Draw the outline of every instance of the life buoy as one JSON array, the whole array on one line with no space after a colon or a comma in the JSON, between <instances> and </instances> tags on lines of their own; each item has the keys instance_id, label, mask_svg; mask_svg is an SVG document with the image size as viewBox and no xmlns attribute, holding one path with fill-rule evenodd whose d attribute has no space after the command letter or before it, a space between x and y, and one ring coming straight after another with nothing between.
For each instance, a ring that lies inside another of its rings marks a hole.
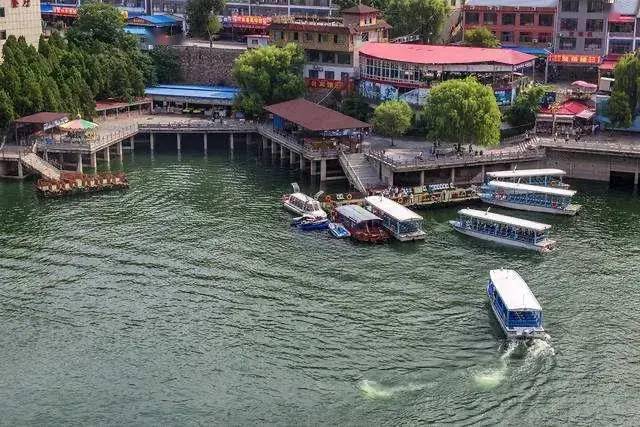
<instances>
[{"instance_id":1,"label":"life buoy","mask_svg":"<svg viewBox=\"0 0 640 427\"><path fill-rule=\"evenodd\" d=\"M346 197L347 200L352 200L352 196L351 193L348 193Z\"/></svg>"},{"instance_id":2,"label":"life buoy","mask_svg":"<svg viewBox=\"0 0 640 427\"><path fill-rule=\"evenodd\" d=\"M324 200L325 200L326 203L331 203L332 201L332 199L330 195L327 195Z\"/></svg>"},{"instance_id":3,"label":"life buoy","mask_svg":"<svg viewBox=\"0 0 640 427\"><path fill-rule=\"evenodd\" d=\"M557 203L556 202L552 202L552 208L555 208L553 209L557 208Z\"/></svg>"},{"instance_id":4,"label":"life buoy","mask_svg":"<svg viewBox=\"0 0 640 427\"><path fill-rule=\"evenodd\" d=\"M400 197L399 199L398 197L397 203L402 204L403 204L404 201L402 197Z\"/></svg>"}]
</instances>

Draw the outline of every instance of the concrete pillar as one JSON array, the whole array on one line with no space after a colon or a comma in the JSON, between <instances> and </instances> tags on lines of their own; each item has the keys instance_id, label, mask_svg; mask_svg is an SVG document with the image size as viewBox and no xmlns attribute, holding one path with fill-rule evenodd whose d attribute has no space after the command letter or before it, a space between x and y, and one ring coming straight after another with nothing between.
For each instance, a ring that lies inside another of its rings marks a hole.
<instances>
[{"instance_id":1,"label":"concrete pillar","mask_svg":"<svg viewBox=\"0 0 640 427\"><path fill-rule=\"evenodd\" d=\"M124 160L123 159L123 145L122 141L121 141L117 143L117 154L119 158L120 161Z\"/></svg>"},{"instance_id":2,"label":"concrete pillar","mask_svg":"<svg viewBox=\"0 0 640 427\"><path fill-rule=\"evenodd\" d=\"M208 134L205 132L203 135L203 151L205 156L207 155L208 151Z\"/></svg>"},{"instance_id":3,"label":"concrete pillar","mask_svg":"<svg viewBox=\"0 0 640 427\"><path fill-rule=\"evenodd\" d=\"M250 143L251 145L251 135L252 134L248 133L246 135L246 141L247 147Z\"/></svg>"},{"instance_id":4,"label":"concrete pillar","mask_svg":"<svg viewBox=\"0 0 640 427\"><path fill-rule=\"evenodd\" d=\"M177 151L180 155L181 151L181 133L177 133L176 136Z\"/></svg>"},{"instance_id":5,"label":"concrete pillar","mask_svg":"<svg viewBox=\"0 0 640 427\"><path fill-rule=\"evenodd\" d=\"M64 157L63 153L59 153L59 160L60 166L63 170L64 166Z\"/></svg>"},{"instance_id":6,"label":"concrete pillar","mask_svg":"<svg viewBox=\"0 0 640 427\"><path fill-rule=\"evenodd\" d=\"M274 157L277 153L277 145L275 141L273 139L271 142L271 153Z\"/></svg>"},{"instance_id":7,"label":"concrete pillar","mask_svg":"<svg viewBox=\"0 0 640 427\"><path fill-rule=\"evenodd\" d=\"M425 184L425 171L423 170L421 171L420 172L420 186L424 186Z\"/></svg>"},{"instance_id":8,"label":"concrete pillar","mask_svg":"<svg viewBox=\"0 0 640 427\"><path fill-rule=\"evenodd\" d=\"M229 138L229 147L232 152L234 149L234 134L232 133L230 133Z\"/></svg>"},{"instance_id":9,"label":"concrete pillar","mask_svg":"<svg viewBox=\"0 0 640 427\"><path fill-rule=\"evenodd\" d=\"M299 159L299 167L300 171L304 171L305 169L305 163L306 163L304 158L302 154L300 154Z\"/></svg>"},{"instance_id":10,"label":"concrete pillar","mask_svg":"<svg viewBox=\"0 0 640 427\"><path fill-rule=\"evenodd\" d=\"M315 176L317 174L316 167L317 169L316 161L314 160L310 160L310 174L311 176Z\"/></svg>"},{"instance_id":11,"label":"concrete pillar","mask_svg":"<svg viewBox=\"0 0 640 427\"><path fill-rule=\"evenodd\" d=\"M290 165L294 165L295 161L296 153L292 150L290 150L289 153L289 161Z\"/></svg>"},{"instance_id":12,"label":"concrete pillar","mask_svg":"<svg viewBox=\"0 0 640 427\"><path fill-rule=\"evenodd\" d=\"M108 147L104 149L104 159L107 165L107 168L110 169L110 148Z\"/></svg>"},{"instance_id":13,"label":"concrete pillar","mask_svg":"<svg viewBox=\"0 0 640 427\"><path fill-rule=\"evenodd\" d=\"M326 181L326 159L322 159L320 162L320 181L322 182Z\"/></svg>"},{"instance_id":14,"label":"concrete pillar","mask_svg":"<svg viewBox=\"0 0 640 427\"><path fill-rule=\"evenodd\" d=\"M93 170L97 169L97 155L95 152L90 154L90 160L91 168L95 169Z\"/></svg>"},{"instance_id":15,"label":"concrete pillar","mask_svg":"<svg viewBox=\"0 0 640 427\"><path fill-rule=\"evenodd\" d=\"M263 150L267 150L268 148L268 142L266 138L267 137L262 136L262 148Z\"/></svg>"},{"instance_id":16,"label":"concrete pillar","mask_svg":"<svg viewBox=\"0 0 640 427\"><path fill-rule=\"evenodd\" d=\"M131 151L134 151L135 149L135 140L134 136L131 136L130 139L130 147ZM151 133L150 136L150 140L153 141L153 133Z\"/></svg>"},{"instance_id":17,"label":"concrete pillar","mask_svg":"<svg viewBox=\"0 0 640 427\"><path fill-rule=\"evenodd\" d=\"M80 153L78 153L77 158L77 172L82 173L83 173L83 167L82 158L82 154Z\"/></svg>"},{"instance_id":18,"label":"concrete pillar","mask_svg":"<svg viewBox=\"0 0 640 427\"><path fill-rule=\"evenodd\" d=\"M18 178L22 179L24 177L23 168L21 160L18 160L17 168Z\"/></svg>"},{"instance_id":19,"label":"concrete pillar","mask_svg":"<svg viewBox=\"0 0 640 427\"><path fill-rule=\"evenodd\" d=\"M286 157L286 150L284 146L282 144L280 147L280 157L281 161L284 161Z\"/></svg>"},{"instance_id":20,"label":"concrete pillar","mask_svg":"<svg viewBox=\"0 0 640 427\"><path fill-rule=\"evenodd\" d=\"M482 182L484 182L486 174L486 166L483 164L481 168L481 178Z\"/></svg>"},{"instance_id":21,"label":"concrete pillar","mask_svg":"<svg viewBox=\"0 0 640 427\"><path fill-rule=\"evenodd\" d=\"M455 183L455 168L451 168L450 183L453 184Z\"/></svg>"},{"instance_id":22,"label":"concrete pillar","mask_svg":"<svg viewBox=\"0 0 640 427\"><path fill-rule=\"evenodd\" d=\"M640 173L638 172L637 171L634 175L634 186L636 186L636 188L639 184L639 179Z\"/></svg>"},{"instance_id":23,"label":"concrete pillar","mask_svg":"<svg viewBox=\"0 0 640 427\"><path fill-rule=\"evenodd\" d=\"M44 157L45 161L49 161L48 153L49 152L45 150L44 153Z\"/></svg>"},{"instance_id":24,"label":"concrete pillar","mask_svg":"<svg viewBox=\"0 0 640 427\"><path fill-rule=\"evenodd\" d=\"M154 152L154 147L155 137L154 133L150 133L150 152L152 156Z\"/></svg>"}]
</instances>

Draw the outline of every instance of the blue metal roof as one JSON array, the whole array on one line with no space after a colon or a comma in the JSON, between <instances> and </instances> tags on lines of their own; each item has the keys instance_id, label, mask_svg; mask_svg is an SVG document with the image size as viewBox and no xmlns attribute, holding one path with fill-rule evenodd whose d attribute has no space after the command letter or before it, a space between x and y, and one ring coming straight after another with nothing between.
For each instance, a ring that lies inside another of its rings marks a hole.
<instances>
[{"instance_id":1,"label":"blue metal roof","mask_svg":"<svg viewBox=\"0 0 640 427\"><path fill-rule=\"evenodd\" d=\"M336 211L341 215L348 218L357 223L374 220L381 221L379 217L358 205L344 205L336 208Z\"/></svg>"},{"instance_id":2,"label":"blue metal roof","mask_svg":"<svg viewBox=\"0 0 640 427\"><path fill-rule=\"evenodd\" d=\"M143 36L152 37L152 34L150 29L146 27L132 26L125 26L124 31L130 34L136 35L139 36Z\"/></svg>"},{"instance_id":3,"label":"blue metal roof","mask_svg":"<svg viewBox=\"0 0 640 427\"><path fill-rule=\"evenodd\" d=\"M147 22L152 25L159 27L170 26L175 25L181 22L177 19L171 16L165 15L140 15L133 18L145 20Z\"/></svg>"},{"instance_id":4,"label":"blue metal roof","mask_svg":"<svg viewBox=\"0 0 640 427\"><path fill-rule=\"evenodd\" d=\"M49 14L53 13L53 7L51 3L41 3L40 5L40 9L42 14Z\"/></svg>"},{"instance_id":5,"label":"blue metal roof","mask_svg":"<svg viewBox=\"0 0 640 427\"><path fill-rule=\"evenodd\" d=\"M549 50L542 48L531 47L525 46L502 46L503 49L507 49L516 51L532 55L541 56L546 56L551 53Z\"/></svg>"},{"instance_id":6,"label":"blue metal roof","mask_svg":"<svg viewBox=\"0 0 640 427\"><path fill-rule=\"evenodd\" d=\"M196 98L206 100L212 100L233 101L239 92L239 89L235 88L220 86L202 86L180 85L161 85L157 86L151 87L145 89L145 94L152 97L155 96L174 97L179 98Z\"/></svg>"}]
</instances>

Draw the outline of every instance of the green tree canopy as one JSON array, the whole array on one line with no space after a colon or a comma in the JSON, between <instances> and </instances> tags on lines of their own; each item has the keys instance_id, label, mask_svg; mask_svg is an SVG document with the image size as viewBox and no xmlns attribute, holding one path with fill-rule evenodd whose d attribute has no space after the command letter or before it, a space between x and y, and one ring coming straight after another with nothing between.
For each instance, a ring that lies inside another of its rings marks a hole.
<instances>
[{"instance_id":1,"label":"green tree canopy","mask_svg":"<svg viewBox=\"0 0 640 427\"><path fill-rule=\"evenodd\" d=\"M391 145L393 146L394 138L404 135L411 126L413 116L413 112L411 108L405 101L397 100L390 100L380 104L374 109L372 122L375 131L383 135L391 138Z\"/></svg>"},{"instance_id":2,"label":"green tree canopy","mask_svg":"<svg viewBox=\"0 0 640 427\"><path fill-rule=\"evenodd\" d=\"M501 116L493 91L490 86L481 85L473 76L463 79L457 79L449 80L439 84L432 89L425 106L425 112L429 124L430 136L434 138L463 143L472 143L489 146L499 144Z\"/></svg>"},{"instance_id":3,"label":"green tree canopy","mask_svg":"<svg viewBox=\"0 0 640 427\"><path fill-rule=\"evenodd\" d=\"M189 31L192 36L206 38L209 36L208 25L210 18L219 15L225 6L225 0L189 0L186 7L185 13Z\"/></svg>"},{"instance_id":4,"label":"green tree canopy","mask_svg":"<svg viewBox=\"0 0 640 427\"><path fill-rule=\"evenodd\" d=\"M282 48L274 46L267 46L249 50L245 52L236 59L233 69L233 75L241 91L236 102L236 107L251 117L258 117L263 115L263 106L296 98L304 94L304 82L301 76L304 63L304 51L297 45L291 43Z\"/></svg>"},{"instance_id":5,"label":"green tree canopy","mask_svg":"<svg viewBox=\"0 0 640 427\"><path fill-rule=\"evenodd\" d=\"M218 17L214 15L210 17L207 23L207 30L208 36L210 43L210 47L212 47L214 38L218 33L221 30L222 26Z\"/></svg>"},{"instance_id":6,"label":"green tree canopy","mask_svg":"<svg viewBox=\"0 0 640 427\"><path fill-rule=\"evenodd\" d=\"M6 130L9 126L11 122L15 119L15 112L13 108L13 103L9 97L9 96L4 90L0 90L0 130Z\"/></svg>"},{"instance_id":7,"label":"green tree canopy","mask_svg":"<svg viewBox=\"0 0 640 427\"><path fill-rule=\"evenodd\" d=\"M627 128L631 126L632 122L632 110L630 104L630 96L621 90L617 89L612 92L611 98L609 98L607 110L607 115L614 127L621 128Z\"/></svg>"},{"instance_id":8,"label":"green tree canopy","mask_svg":"<svg viewBox=\"0 0 640 427\"><path fill-rule=\"evenodd\" d=\"M127 43L126 38L129 36L124 32L125 20L123 14L116 8L108 4L98 3L84 3L78 10L78 18L74 24L67 33L67 39L71 42L79 46L92 45L99 43L120 47Z\"/></svg>"},{"instance_id":9,"label":"green tree canopy","mask_svg":"<svg viewBox=\"0 0 640 427\"><path fill-rule=\"evenodd\" d=\"M516 98L514 104L507 111L505 115L506 120L513 126L528 128L532 128L535 123L536 116L540 108L540 104L547 90L546 86L540 85L533 85L521 91Z\"/></svg>"},{"instance_id":10,"label":"green tree canopy","mask_svg":"<svg viewBox=\"0 0 640 427\"><path fill-rule=\"evenodd\" d=\"M341 105L340 109L343 114L356 118L359 120L366 122L368 121L371 115L371 108L365 99L361 96L353 95L354 96L349 96L343 99Z\"/></svg>"},{"instance_id":11,"label":"green tree canopy","mask_svg":"<svg viewBox=\"0 0 640 427\"><path fill-rule=\"evenodd\" d=\"M498 39L494 36L488 28L484 27L479 27L464 31L464 44L468 46L478 47L495 48L500 46Z\"/></svg>"},{"instance_id":12,"label":"green tree canopy","mask_svg":"<svg viewBox=\"0 0 640 427\"><path fill-rule=\"evenodd\" d=\"M633 114L637 108L640 97L640 52L625 54L618 62L614 70L614 75L615 79L614 86L614 92L617 91L624 93L628 96L628 101L633 117Z\"/></svg>"},{"instance_id":13,"label":"green tree canopy","mask_svg":"<svg viewBox=\"0 0 640 427\"><path fill-rule=\"evenodd\" d=\"M387 6L383 11L384 16L393 27L392 32L393 36L402 36L412 34L419 34L423 43L432 43L437 41L446 20L450 12L450 8L445 0L390 0Z\"/></svg>"},{"instance_id":14,"label":"green tree canopy","mask_svg":"<svg viewBox=\"0 0 640 427\"><path fill-rule=\"evenodd\" d=\"M150 56L156 73L157 79L159 83L174 83L182 80L182 73L180 59L176 50L170 47L158 45L154 47L154 49L150 51Z\"/></svg>"}]
</instances>

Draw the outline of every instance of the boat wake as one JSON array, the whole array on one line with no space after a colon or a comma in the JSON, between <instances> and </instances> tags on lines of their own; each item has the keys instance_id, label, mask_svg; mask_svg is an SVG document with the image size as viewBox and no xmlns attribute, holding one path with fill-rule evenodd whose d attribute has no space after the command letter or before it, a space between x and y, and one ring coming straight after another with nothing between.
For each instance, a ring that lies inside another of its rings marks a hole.
<instances>
[{"instance_id":1,"label":"boat wake","mask_svg":"<svg viewBox=\"0 0 640 427\"><path fill-rule=\"evenodd\" d=\"M417 391L424 389L427 385L423 384L418 384L410 383L405 385L393 386L389 386L383 385L375 381L366 379L358 382L357 385L358 390L365 396L372 399L383 399L390 398L398 394Z\"/></svg>"},{"instance_id":2,"label":"boat wake","mask_svg":"<svg viewBox=\"0 0 640 427\"><path fill-rule=\"evenodd\" d=\"M544 339L533 339L528 345L523 342L513 341L508 341L506 350L501 354L498 367L475 371L473 375L473 382L476 387L485 390L490 390L498 386L508 377L512 367L512 360L517 359L522 359L521 366L514 368L518 370L529 370L529 367L536 363L538 360L555 355L555 351L550 343L550 337L548 335Z\"/></svg>"}]
</instances>

